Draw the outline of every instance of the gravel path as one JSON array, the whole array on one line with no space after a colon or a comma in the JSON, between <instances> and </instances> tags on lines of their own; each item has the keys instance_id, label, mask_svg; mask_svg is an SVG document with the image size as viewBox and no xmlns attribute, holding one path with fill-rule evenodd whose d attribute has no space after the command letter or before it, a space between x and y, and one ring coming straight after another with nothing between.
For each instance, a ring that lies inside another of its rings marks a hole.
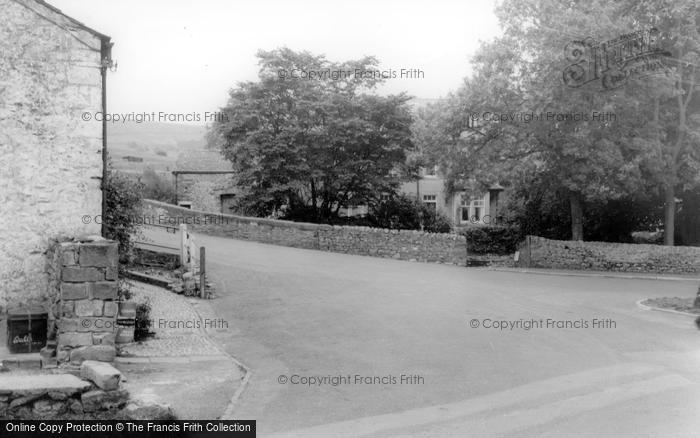
<instances>
[{"instance_id":1,"label":"gravel path","mask_svg":"<svg viewBox=\"0 0 700 438\"><path fill-rule=\"evenodd\" d=\"M133 300L139 303L148 301L151 305L151 329L156 333L154 337L142 342L127 344L122 347L122 355L142 357L202 356L219 355L223 353L218 347L206 334L203 329L205 322L201 319L188 300L197 301L151 285L136 282L132 282Z\"/></svg>"}]
</instances>

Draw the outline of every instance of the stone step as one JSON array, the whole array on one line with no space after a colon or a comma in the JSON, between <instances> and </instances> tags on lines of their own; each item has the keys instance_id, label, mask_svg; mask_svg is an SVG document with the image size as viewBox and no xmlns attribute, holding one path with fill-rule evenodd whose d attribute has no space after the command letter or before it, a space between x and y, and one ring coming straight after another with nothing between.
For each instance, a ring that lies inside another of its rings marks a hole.
<instances>
[{"instance_id":1,"label":"stone step","mask_svg":"<svg viewBox=\"0 0 700 438\"><path fill-rule=\"evenodd\" d=\"M34 353L12 354L7 353L0 355L0 369L5 369L9 370L16 369L41 369L41 358L40 353Z\"/></svg>"},{"instance_id":2,"label":"stone step","mask_svg":"<svg viewBox=\"0 0 700 438\"><path fill-rule=\"evenodd\" d=\"M47 392L60 392L69 395L86 391L91 387L91 383L70 374L43 374L17 375L13 373L7 374L0 374L0 394L17 394L28 395L39 394Z\"/></svg>"}]
</instances>

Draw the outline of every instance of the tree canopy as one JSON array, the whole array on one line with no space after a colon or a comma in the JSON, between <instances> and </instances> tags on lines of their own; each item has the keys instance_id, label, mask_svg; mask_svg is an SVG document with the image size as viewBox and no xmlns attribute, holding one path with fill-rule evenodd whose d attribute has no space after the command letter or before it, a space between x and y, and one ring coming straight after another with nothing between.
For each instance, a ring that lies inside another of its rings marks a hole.
<instances>
[{"instance_id":1,"label":"tree canopy","mask_svg":"<svg viewBox=\"0 0 700 438\"><path fill-rule=\"evenodd\" d=\"M450 187L463 188L475 181L484 187L495 182L508 182L513 185L547 187L567 198L570 209L571 239L583 239L584 207L586 202L607 203L648 193L651 198L663 192L666 206L665 224L667 244L672 244L676 191L698 183L700 150L697 88L700 41L698 37L700 6L692 0L674 2L661 0L614 2L605 1L505 0L496 10L505 34L496 40L483 44L473 59L473 74L465 80L464 86L438 107L420 117L431 122L420 148L434 149L429 156L440 157ZM630 38L629 44L653 44L660 49L658 53L621 62L621 39ZM663 61L663 69L651 75L639 73L649 62ZM589 57L571 69L572 61L584 54Z\"/></svg>"},{"instance_id":2,"label":"tree canopy","mask_svg":"<svg viewBox=\"0 0 700 438\"><path fill-rule=\"evenodd\" d=\"M241 83L231 90L228 103L223 109L227 117L213 125L210 140L231 161L236 172L235 182L242 194L236 202L242 212L258 215L269 215L280 209L310 211L310 219L318 221L331 220L341 207L371 204L379 199L382 193L394 193L399 181L395 171L405 164L407 150L412 149L411 130L412 117L408 105L409 97L404 94L382 97L371 92L382 80L376 59L369 57L340 63L328 61L325 57L283 48L271 51L259 51L259 81Z\"/></svg>"}]
</instances>

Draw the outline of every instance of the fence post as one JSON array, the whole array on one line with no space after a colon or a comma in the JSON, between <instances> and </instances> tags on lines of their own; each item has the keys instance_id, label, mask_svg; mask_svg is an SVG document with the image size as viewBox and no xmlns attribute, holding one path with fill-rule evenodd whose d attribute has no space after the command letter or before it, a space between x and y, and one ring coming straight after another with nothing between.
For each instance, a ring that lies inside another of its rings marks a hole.
<instances>
[{"instance_id":1,"label":"fence post","mask_svg":"<svg viewBox=\"0 0 700 438\"><path fill-rule=\"evenodd\" d=\"M180 263L183 268L187 269L187 264L188 262L187 257L188 245L187 232L187 228L186 224L180 224L181 241L180 244Z\"/></svg>"},{"instance_id":2,"label":"fence post","mask_svg":"<svg viewBox=\"0 0 700 438\"><path fill-rule=\"evenodd\" d=\"M200 249L200 298L206 298L206 264L205 251L205 247L201 246Z\"/></svg>"}]
</instances>

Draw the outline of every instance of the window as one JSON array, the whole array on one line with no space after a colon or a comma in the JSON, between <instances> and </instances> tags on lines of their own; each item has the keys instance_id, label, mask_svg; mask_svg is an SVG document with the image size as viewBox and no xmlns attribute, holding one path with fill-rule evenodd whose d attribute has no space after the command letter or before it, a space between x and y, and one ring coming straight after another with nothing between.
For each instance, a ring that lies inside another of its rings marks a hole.
<instances>
[{"instance_id":1,"label":"window","mask_svg":"<svg viewBox=\"0 0 700 438\"><path fill-rule=\"evenodd\" d=\"M437 212L437 195L433 194L425 194L427 195L423 195L423 203L424 203L434 211Z\"/></svg>"},{"instance_id":2,"label":"window","mask_svg":"<svg viewBox=\"0 0 700 438\"><path fill-rule=\"evenodd\" d=\"M473 198L469 199L465 196L462 196L460 207L461 211L460 218L461 223L479 223L483 220L484 214L484 198Z\"/></svg>"},{"instance_id":3,"label":"window","mask_svg":"<svg viewBox=\"0 0 700 438\"><path fill-rule=\"evenodd\" d=\"M483 199L475 199L470 202L470 208L472 215L472 220L476 222L482 221L484 212L484 203Z\"/></svg>"}]
</instances>

